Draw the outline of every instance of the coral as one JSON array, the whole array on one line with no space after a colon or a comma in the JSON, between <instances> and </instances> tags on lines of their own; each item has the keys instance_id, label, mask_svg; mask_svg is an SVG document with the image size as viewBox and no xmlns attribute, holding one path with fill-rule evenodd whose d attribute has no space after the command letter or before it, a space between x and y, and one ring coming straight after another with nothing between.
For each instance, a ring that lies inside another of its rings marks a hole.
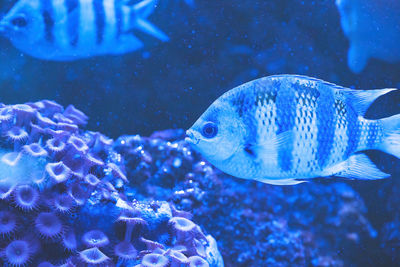
<instances>
[{"instance_id":1,"label":"coral","mask_svg":"<svg viewBox=\"0 0 400 267\"><path fill-rule=\"evenodd\" d=\"M101 134L80 129L88 120L87 116L72 106L65 108L54 102L45 100L39 102L16 105L0 105L0 259L0 263L12 266L56 266L62 262L69 266L132 266L154 262L153 258L164 259L156 262L168 264L187 261L191 256L198 256L216 267L222 266L218 250L212 237L204 235L202 229L189 219L176 217L187 213L178 211L172 204L145 199L135 200L131 193L121 156L112 148L113 141Z\"/></svg>"},{"instance_id":2,"label":"coral","mask_svg":"<svg viewBox=\"0 0 400 267\"><path fill-rule=\"evenodd\" d=\"M5 257L7 262L12 266L22 266L26 265L29 261L31 256L30 245L27 241L21 240L15 240L8 244L3 253Z\"/></svg>"},{"instance_id":3,"label":"coral","mask_svg":"<svg viewBox=\"0 0 400 267\"><path fill-rule=\"evenodd\" d=\"M132 185L131 194L138 198L152 198L174 202L176 206L193 214L193 219L208 230L218 241L220 250L227 266L303 266L345 266L353 264L363 264L371 259L356 256L362 254L359 243L366 247L373 247L376 242L376 233L366 217L366 209L360 196L350 187L342 183L333 183L325 184L317 180L303 185L285 187L273 186L229 177L215 169L207 163L182 140L184 135L182 130L155 133L152 137L128 136L120 137L115 143L115 150L123 156L126 171ZM173 214L179 214L179 218L172 218L169 223L179 240L195 236L201 239L195 226L190 221L190 214L173 210ZM192 243L190 250L202 254L201 249L196 248L196 243Z\"/></svg>"}]
</instances>

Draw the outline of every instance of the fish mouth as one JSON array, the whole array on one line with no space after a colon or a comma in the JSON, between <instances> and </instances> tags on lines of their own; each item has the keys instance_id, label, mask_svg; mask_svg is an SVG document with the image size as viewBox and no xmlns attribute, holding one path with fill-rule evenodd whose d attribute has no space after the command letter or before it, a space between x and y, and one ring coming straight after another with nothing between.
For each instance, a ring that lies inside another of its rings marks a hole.
<instances>
[{"instance_id":1,"label":"fish mouth","mask_svg":"<svg viewBox=\"0 0 400 267\"><path fill-rule=\"evenodd\" d=\"M193 131L191 130L187 130L186 133L185 141L191 144L196 145L200 142L200 139L195 137L195 135Z\"/></svg>"}]
</instances>

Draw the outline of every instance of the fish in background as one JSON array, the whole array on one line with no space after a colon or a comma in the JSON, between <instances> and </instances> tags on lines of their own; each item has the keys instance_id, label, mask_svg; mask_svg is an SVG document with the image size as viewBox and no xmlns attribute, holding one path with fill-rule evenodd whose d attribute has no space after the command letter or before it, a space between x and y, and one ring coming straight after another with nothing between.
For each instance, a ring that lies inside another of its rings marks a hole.
<instances>
[{"instance_id":1,"label":"fish in background","mask_svg":"<svg viewBox=\"0 0 400 267\"><path fill-rule=\"evenodd\" d=\"M400 28L399 24L400 14L400 1L396 0L335 0L341 17L341 24L344 32L350 42L350 47L348 51L348 65L353 72L360 73L364 68L370 58L380 59L392 63L400 60Z\"/></svg>"},{"instance_id":2,"label":"fish in background","mask_svg":"<svg viewBox=\"0 0 400 267\"><path fill-rule=\"evenodd\" d=\"M288 75L277 75L258 79L239 86L225 93L211 105L187 132L186 140L212 164L228 174L241 178L255 180L270 184L283 185L296 184L310 178L335 176L353 179L364 179L368 180L385 178L391 176L378 169L362 151L372 149L380 150L400 158L400 114L377 120L368 120L363 117L366 110L375 99L396 89L361 90L349 89L306 76Z\"/></svg>"},{"instance_id":3,"label":"fish in background","mask_svg":"<svg viewBox=\"0 0 400 267\"><path fill-rule=\"evenodd\" d=\"M9 39L15 47L34 57L46 60L63 61L70 61L95 56L110 54L124 54L141 48L143 44L134 34L134 30L139 30L163 41L168 41L169 37L146 19L153 11L156 5L157 0L144 0L140 2L124 0L19 0L0 22L0 34Z\"/></svg>"}]
</instances>

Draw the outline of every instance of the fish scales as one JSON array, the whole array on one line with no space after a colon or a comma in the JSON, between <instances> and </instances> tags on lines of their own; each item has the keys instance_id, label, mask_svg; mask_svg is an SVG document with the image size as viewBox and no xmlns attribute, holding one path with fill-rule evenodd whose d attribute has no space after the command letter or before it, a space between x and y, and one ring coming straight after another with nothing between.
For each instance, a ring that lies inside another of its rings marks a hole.
<instances>
[{"instance_id":1,"label":"fish scales","mask_svg":"<svg viewBox=\"0 0 400 267\"><path fill-rule=\"evenodd\" d=\"M278 75L259 79L234 88L215 101L187 132L187 140L212 163L223 171L241 178L252 179L274 184L296 184L298 179L337 175L354 179L380 179L388 176L381 171L361 152L368 149L378 149L399 157L398 145L400 125L400 115L378 120L368 120L363 117L364 112L376 98L393 90L387 89L366 91L349 89L309 77L294 75Z\"/></svg>"}]
</instances>

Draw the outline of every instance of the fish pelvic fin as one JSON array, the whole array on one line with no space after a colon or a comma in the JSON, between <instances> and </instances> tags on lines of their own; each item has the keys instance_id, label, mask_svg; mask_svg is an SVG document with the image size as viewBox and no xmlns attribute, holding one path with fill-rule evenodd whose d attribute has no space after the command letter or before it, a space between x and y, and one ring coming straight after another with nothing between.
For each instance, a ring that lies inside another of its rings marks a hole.
<instances>
[{"instance_id":1,"label":"fish pelvic fin","mask_svg":"<svg viewBox=\"0 0 400 267\"><path fill-rule=\"evenodd\" d=\"M384 137L383 138L383 142L379 144L377 148L396 157L400 159L400 114L396 115L382 119L380 121L382 125Z\"/></svg>"},{"instance_id":2,"label":"fish pelvic fin","mask_svg":"<svg viewBox=\"0 0 400 267\"><path fill-rule=\"evenodd\" d=\"M372 161L365 154L361 153L350 156L347 160L340 163L332 167L325 170L322 176L336 176L350 179L365 180L374 180L386 178L390 176L390 174L385 173L378 169Z\"/></svg>"},{"instance_id":3,"label":"fish pelvic fin","mask_svg":"<svg viewBox=\"0 0 400 267\"><path fill-rule=\"evenodd\" d=\"M307 182L307 181L292 179L280 179L278 180L265 178L261 178L259 179L254 179L256 180L267 184L276 185L296 185L302 183Z\"/></svg>"},{"instance_id":4,"label":"fish pelvic fin","mask_svg":"<svg viewBox=\"0 0 400 267\"><path fill-rule=\"evenodd\" d=\"M363 90L346 89L344 90L346 97L350 98L351 103L355 109L356 113L360 116L364 116L365 112L374 101L381 96L398 89L394 88L389 88L387 89Z\"/></svg>"},{"instance_id":5,"label":"fish pelvic fin","mask_svg":"<svg viewBox=\"0 0 400 267\"><path fill-rule=\"evenodd\" d=\"M130 11L128 30L137 29L146 33L164 42L169 41L169 37L163 32L150 22L146 19L154 10L157 5L157 0L144 0L140 2L135 4L130 4L129 0L125 5Z\"/></svg>"}]
</instances>

